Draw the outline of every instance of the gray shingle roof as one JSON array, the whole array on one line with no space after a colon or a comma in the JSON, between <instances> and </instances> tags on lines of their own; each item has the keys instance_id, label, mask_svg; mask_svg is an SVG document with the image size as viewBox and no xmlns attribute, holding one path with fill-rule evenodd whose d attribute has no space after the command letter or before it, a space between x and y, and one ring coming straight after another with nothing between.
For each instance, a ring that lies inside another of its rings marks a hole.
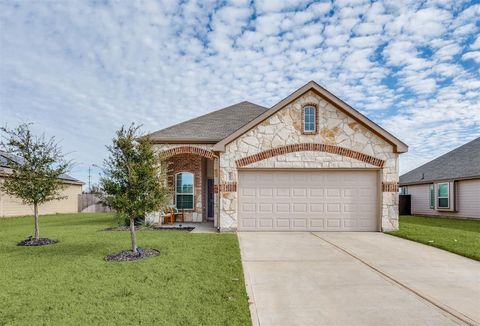
<instances>
[{"instance_id":1,"label":"gray shingle roof","mask_svg":"<svg viewBox=\"0 0 480 326\"><path fill-rule=\"evenodd\" d=\"M468 143L445 154L409 172L401 176L400 177L400 184L408 184L425 183L435 181L454 179L462 179L480 177L480 137Z\"/></svg>"},{"instance_id":2,"label":"gray shingle roof","mask_svg":"<svg viewBox=\"0 0 480 326\"><path fill-rule=\"evenodd\" d=\"M0 151L0 170L1 172L1 168L8 168L8 161L12 161L17 163L18 164L22 164L23 160L21 157L4 152L5 151ZM72 182L83 183L77 179L74 178L67 174L61 174L59 178L59 179Z\"/></svg>"},{"instance_id":3,"label":"gray shingle roof","mask_svg":"<svg viewBox=\"0 0 480 326\"><path fill-rule=\"evenodd\" d=\"M226 137L267 110L267 108L245 101L213 112L175 125L149 134L148 137L155 142L168 141L194 141L199 142L203 141L208 142L218 142Z\"/></svg>"}]
</instances>

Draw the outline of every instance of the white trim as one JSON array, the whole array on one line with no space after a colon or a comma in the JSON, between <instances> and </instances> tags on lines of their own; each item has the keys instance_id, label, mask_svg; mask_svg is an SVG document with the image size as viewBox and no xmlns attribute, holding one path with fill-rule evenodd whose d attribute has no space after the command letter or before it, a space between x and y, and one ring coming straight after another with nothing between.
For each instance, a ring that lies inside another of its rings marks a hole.
<instances>
[{"instance_id":1,"label":"white trim","mask_svg":"<svg viewBox=\"0 0 480 326\"><path fill-rule=\"evenodd\" d=\"M433 184L429 184L429 208L431 209L435 209L435 203L436 199L435 192L435 184L431 183ZM432 202L432 198L433 200L433 205Z\"/></svg>"},{"instance_id":2,"label":"white trim","mask_svg":"<svg viewBox=\"0 0 480 326\"><path fill-rule=\"evenodd\" d=\"M303 132L306 133L315 133L317 130L316 122L317 120L316 113L317 115L317 110L315 107L307 105L303 109L303 117L302 115L303 123ZM308 109L312 109L313 111L313 130L306 130L306 110Z\"/></svg>"},{"instance_id":3,"label":"white trim","mask_svg":"<svg viewBox=\"0 0 480 326\"><path fill-rule=\"evenodd\" d=\"M195 175L193 172L187 171L180 171L182 172L177 172L175 175L175 190L174 203L178 210L177 203L177 196L180 195L192 195L192 208L182 208L180 209L191 210L195 210ZM188 173L192 175L192 193L178 193L177 190L177 176L180 174L185 174L183 173Z\"/></svg>"}]
</instances>

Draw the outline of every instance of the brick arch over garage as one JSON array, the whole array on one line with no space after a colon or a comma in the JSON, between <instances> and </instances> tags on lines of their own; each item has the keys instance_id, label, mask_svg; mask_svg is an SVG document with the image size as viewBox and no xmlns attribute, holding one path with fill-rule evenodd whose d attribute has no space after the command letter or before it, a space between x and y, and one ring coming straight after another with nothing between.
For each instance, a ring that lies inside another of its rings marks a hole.
<instances>
[{"instance_id":1,"label":"brick arch over garage","mask_svg":"<svg viewBox=\"0 0 480 326\"><path fill-rule=\"evenodd\" d=\"M294 144L282 146L267 150L236 160L237 167L243 167L253 163L277 156L295 152L306 151L316 151L329 153L343 156L358 160L373 165L383 168L385 161L363 153L338 146L316 143L301 143L299 144Z\"/></svg>"},{"instance_id":2,"label":"brick arch over garage","mask_svg":"<svg viewBox=\"0 0 480 326\"><path fill-rule=\"evenodd\" d=\"M204 157L208 159L213 159L216 157L213 153L213 152L206 150L205 149L193 146L180 146L173 148L169 149L162 152L167 158L173 156L181 154L193 154L198 155Z\"/></svg>"}]
</instances>

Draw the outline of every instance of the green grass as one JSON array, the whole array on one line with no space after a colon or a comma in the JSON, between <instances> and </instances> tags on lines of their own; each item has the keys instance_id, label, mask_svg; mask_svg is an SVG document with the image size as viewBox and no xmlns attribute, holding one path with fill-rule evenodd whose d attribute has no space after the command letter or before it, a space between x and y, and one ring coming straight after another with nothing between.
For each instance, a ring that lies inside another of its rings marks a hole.
<instances>
[{"instance_id":1,"label":"green grass","mask_svg":"<svg viewBox=\"0 0 480 326\"><path fill-rule=\"evenodd\" d=\"M413 216L400 216L400 227L399 231L390 232L389 234L429 245L455 253L476 260L480 260L480 221L474 220L465 220L435 217Z\"/></svg>"},{"instance_id":2,"label":"green grass","mask_svg":"<svg viewBox=\"0 0 480 326\"><path fill-rule=\"evenodd\" d=\"M0 220L0 325L210 325L251 325L237 238L235 234L192 234L181 231L142 231L137 233L139 246L161 250L161 256L134 262L107 262L102 259L108 254L130 248L129 232L101 230L113 224L113 216L108 214L66 214L40 217L40 236L60 240L58 244L41 247L17 247L16 243L32 233L33 219L26 217Z\"/></svg>"}]
</instances>

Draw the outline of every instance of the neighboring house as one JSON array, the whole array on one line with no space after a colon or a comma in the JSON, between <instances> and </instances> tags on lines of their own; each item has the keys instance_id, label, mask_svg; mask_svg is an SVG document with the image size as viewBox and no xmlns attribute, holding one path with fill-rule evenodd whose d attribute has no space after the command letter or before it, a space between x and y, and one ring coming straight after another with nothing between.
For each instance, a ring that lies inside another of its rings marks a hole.
<instances>
[{"instance_id":1,"label":"neighboring house","mask_svg":"<svg viewBox=\"0 0 480 326\"><path fill-rule=\"evenodd\" d=\"M67 197L64 199L51 201L39 206L39 214L70 213L78 212L78 197L82 192L82 186L84 183L64 173L60 178L65 187L62 191L61 195ZM33 206L23 205L21 199L9 196L0 191L0 217L20 216L33 214ZM19 157L0 151L0 182L3 182L4 178L8 178L8 174L12 172L8 167L8 161L11 160L20 163L23 161Z\"/></svg>"},{"instance_id":2,"label":"neighboring house","mask_svg":"<svg viewBox=\"0 0 480 326\"><path fill-rule=\"evenodd\" d=\"M354 109L317 84L311 81L272 107L267 108L247 102L237 104L150 134L157 150L163 152L170 162L169 183L172 190L171 203L185 210L187 221L201 221L212 220L221 231L237 230L246 231L362 231L393 230L398 228L398 156L409 148L405 144Z\"/></svg>"},{"instance_id":3,"label":"neighboring house","mask_svg":"<svg viewBox=\"0 0 480 326\"><path fill-rule=\"evenodd\" d=\"M452 216L466 218L480 218L480 137L419 167L405 174L400 177L401 193L411 195L411 214Z\"/></svg>"}]
</instances>

